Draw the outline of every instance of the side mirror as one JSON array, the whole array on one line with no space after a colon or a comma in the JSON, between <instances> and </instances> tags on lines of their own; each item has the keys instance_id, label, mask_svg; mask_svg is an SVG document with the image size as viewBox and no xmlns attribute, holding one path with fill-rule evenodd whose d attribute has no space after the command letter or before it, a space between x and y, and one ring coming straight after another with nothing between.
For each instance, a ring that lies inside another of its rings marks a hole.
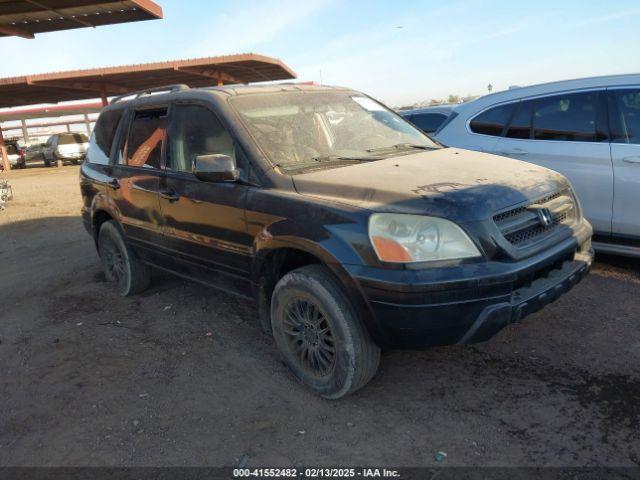
<instances>
[{"instance_id":1,"label":"side mirror","mask_svg":"<svg viewBox=\"0 0 640 480\"><path fill-rule=\"evenodd\" d=\"M193 165L193 172L196 177L203 181L213 182L236 181L239 177L239 171L236 166L235 160L231 156L222 154L207 154L196 156Z\"/></svg>"}]
</instances>

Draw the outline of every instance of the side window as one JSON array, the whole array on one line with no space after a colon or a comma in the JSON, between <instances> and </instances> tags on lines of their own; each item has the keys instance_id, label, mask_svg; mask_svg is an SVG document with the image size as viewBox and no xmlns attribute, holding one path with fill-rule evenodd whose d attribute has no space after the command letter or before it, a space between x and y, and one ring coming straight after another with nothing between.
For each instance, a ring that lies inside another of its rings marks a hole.
<instances>
[{"instance_id":1,"label":"side window","mask_svg":"<svg viewBox=\"0 0 640 480\"><path fill-rule=\"evenodd\" d=\"M527 139L531 138L531 123L532 101L524 101L520 102L506 133L506 137L518 139Z\"/></svg>"},{"instance_id":2,"label":"side window","mask_svg":"<svg viewBox=\"0 0 640 480\"><path fill-rule=\"evenodd\" d=\"M501 105L488 110L475 117L470 123L470 127L473 132L476 133L495 136L501 136L504 127L508 122L517 103L510 103L512 104Z\"/></svg>"},{"instance_id":3,"label":"side window","mask_svg":"<svg viewBox=\"0 0 640 480\"><path fill-rule=\"evenodd\" d=\"M103 113L99 117L91 136L89 148L87 154L87 161L91 163L100 164L108 164L110 155L111 148L117 129L119 123L123 113L122 109L110 110Z\"/></svg>"},{"instance_id":4,"label":"side window","mask_svg":"<svg viewBox=\"0 0 640 480\"><path fill-rule=\"evenodd\" d=\"M431 133L435 132L446 119L447 115L440 113L419 113L421 114L416 114L411 117L411 122L416 126L427 133Z\"/></svg>"},{"instance_id":5,"label":"side window","mask_svg":"<svg viewBox=\"0 0 640 480\"><path fill-rule=\"evenodd\" d=\"M557 95L535 100L534 109L534 139L539 140L576 141L584 141L591 142L596 140L596 113L598 101L598 91Z\"/></svg>"},{"instance_id":6,"label":"side window","mask_svg":"<svg viewBox=\"0 0 640 480\"><path fill-rule=\"evenodd\" d=\"M169 132L169 142L167 167L176 171L191 172L193 162L196 156L208 154L224 154L234 157L234 148L233 139L220 122L214 113L205 107L197 105L176 104L172 110L172 117Z\"/></svg>"},{"instance_id":7,"label":"side window","mask_svg":"<svg viewBox=\"0 0 640 480\"><path fill-rule=\"evenodd\" d=\"M612 142L621 143L640 144L640 89L628 90L611 90L611 97L614 104L611 113Z\"/></svg>"},{"instance_id":8,"label":"side window","mask_svg":"<svg viewBox=\"0 0 640 480\"><path fill-rule=\"evenodd\" d=\"M152 168L160 168L160 164L163 140L164 140L167 121L167 108L147 110L135 112L130 128L127 140L125 146L125 164L129 166Z\"/></svg>"}]
</instances>

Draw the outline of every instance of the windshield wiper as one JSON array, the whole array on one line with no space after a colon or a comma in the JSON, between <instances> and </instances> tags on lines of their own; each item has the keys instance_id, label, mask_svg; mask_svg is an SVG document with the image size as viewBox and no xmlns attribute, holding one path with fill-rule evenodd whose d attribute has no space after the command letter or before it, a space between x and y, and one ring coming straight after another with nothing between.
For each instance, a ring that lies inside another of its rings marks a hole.
<instances>
[{"instance_id":1,"label":"windshield wiper","mask_svg":"<svg viewBox=\"0 0 640 480\"><path fill-rule=\"evenodd\" d=\"M325 162L342 161L349 161L358 162L379 160L382 158L369 156L363 157L359 157L336 155L325 155L323 156L313 157L312 160L319 163Z\"/></svg>"},{"instance_id":2,"label":"windshield wiper","mask_svg":"<svg viewBox=\"0 0 640 480\"><path fill-rule=\"evenodd\" d=\"M433 146L407 143L401 143L390 146L374 148L366 150L368 152L379 152L399 150L419 149L422 150L430 150L438 148Z\"/></svg>"}]
</instances>

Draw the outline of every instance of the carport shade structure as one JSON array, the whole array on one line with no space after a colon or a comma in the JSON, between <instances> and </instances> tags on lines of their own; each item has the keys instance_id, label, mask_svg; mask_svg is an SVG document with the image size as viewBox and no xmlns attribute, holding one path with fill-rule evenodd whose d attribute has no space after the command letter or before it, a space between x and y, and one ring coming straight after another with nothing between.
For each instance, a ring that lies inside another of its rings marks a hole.
<instances>
[{"instance_id":1,"label":"carport shade structure","mask_svg":"<svg viewBox=\"0 0 640 480\"><path fill-rule=\"evenodd\" d=\"M242 84L265 81L283 80L296 78L295 72L278 59L250 53L244 54L132 65L31 75L6 78L0 78L0 108L78 100L100 97L104 106L108 103L106 97L173 84L185 84L191 87L220 86L227 84ZM2 134L0 129L0 149L3 145Z\"/></svg>"},{"instance_id":2,"label":"carport shade structure","mask_svg":"<svg viewBox=\"0 0 640 480\"><path fill-rule=\"evenodd\" d=\"M123 1L101 0L0 0L0 37L14 36L32 39L35 34L64 30L156 19L161 19L163 15L162 8L151 0L129 0Z\"/></svg>"}]
</instances>

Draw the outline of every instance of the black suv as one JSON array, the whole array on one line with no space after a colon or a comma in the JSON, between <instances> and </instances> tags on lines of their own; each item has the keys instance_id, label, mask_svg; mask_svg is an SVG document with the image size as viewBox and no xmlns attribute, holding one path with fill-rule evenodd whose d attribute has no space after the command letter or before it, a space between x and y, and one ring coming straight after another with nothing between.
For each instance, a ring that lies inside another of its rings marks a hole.
<instances>
[{"instance_id":1,"label":"black suv","mask_svg":"<svg viewBox=\"0 0 640 480\"><path fill-rule=\"evenodd\" d=\"M564 294L586 274L592 264L591 229L566 178L539 166L485 154L439 146L396 114L364 94L349 89L282 84L278 85L191 89L182 85L114 100L99 117L80 176L85 227L94 238L108 280L114 282L122 296L140 292L150 284L150 267L157 267L256 300L261 326L272 334L286 364L303 384L326 398L339 398L365 385L377 371L381 347L418 347L483 341Z\"/></svg>"}]
</instances>

